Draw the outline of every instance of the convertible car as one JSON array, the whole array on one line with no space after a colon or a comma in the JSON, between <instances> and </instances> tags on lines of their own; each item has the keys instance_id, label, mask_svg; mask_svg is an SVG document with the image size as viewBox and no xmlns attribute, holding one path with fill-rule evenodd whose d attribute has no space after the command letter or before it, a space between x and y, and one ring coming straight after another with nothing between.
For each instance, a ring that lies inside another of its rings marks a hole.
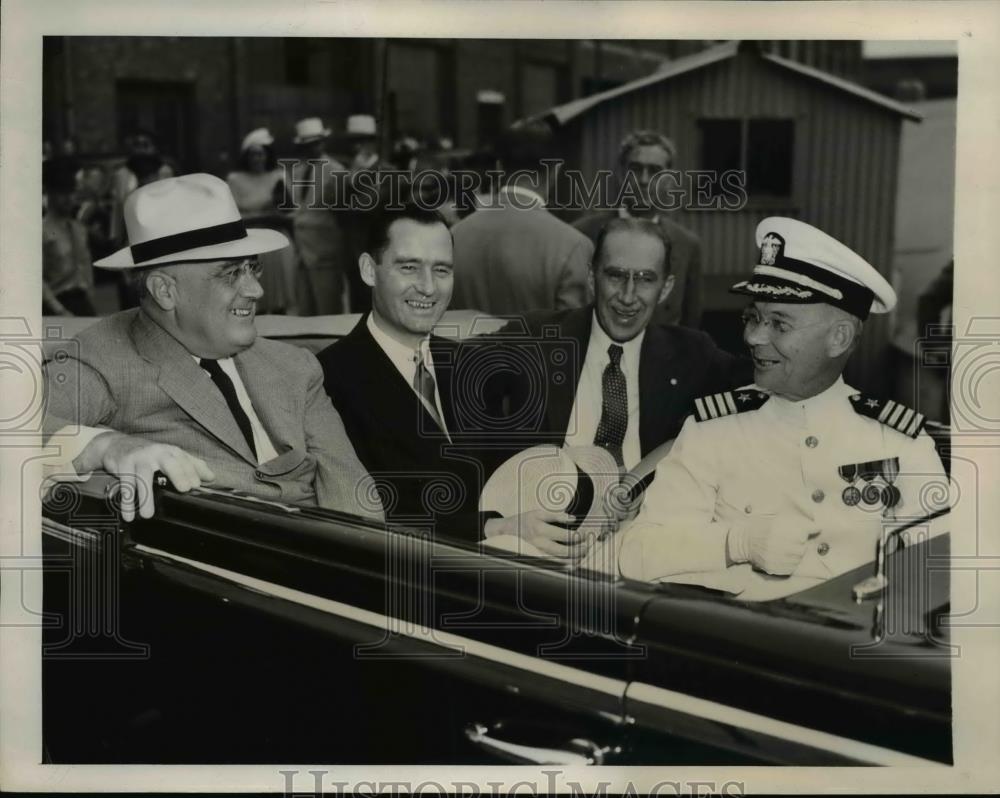
<instances>
[{"instance_id":1,"label":"convertible car","mask_svg":"<svg viewBox=\"0 0 1000 798\"><path fill-rule=\"evenodd\" d=\"M97 474L85 483L62 483L49 492L44 505L43 737L46 760L53 763L232 763L317 762L333 764L646 764L945 765L952 761L950 656L945 616L949 612L948 534L924 534L947 515L920 523L881 560L779 599L754 602L696 585L638 583L604 572L440 540L416 528L384 527L333 511L289 506L216 489L177 494L163 479L157 487L157 512L152 519L121 522L114 480Z\"/></svg>"}]
</instances>

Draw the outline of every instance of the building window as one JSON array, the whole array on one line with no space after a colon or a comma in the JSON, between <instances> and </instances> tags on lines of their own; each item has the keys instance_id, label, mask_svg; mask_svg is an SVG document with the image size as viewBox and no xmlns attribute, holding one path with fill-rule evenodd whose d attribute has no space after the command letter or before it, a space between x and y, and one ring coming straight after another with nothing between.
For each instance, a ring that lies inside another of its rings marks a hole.
<instances>
[{"instance_id":1,"label":"building window","mask_svg":"<svg viewBox=\"0 0 1000 798\"><path fill-rule=\"evenodd\" d=\"M739 170L745 172L747 193L750 199L791 198L793 186L794 121L786 119L701 119L699 123L701 146L700 169L720 172Z\"/></svg>"}]
</instances>

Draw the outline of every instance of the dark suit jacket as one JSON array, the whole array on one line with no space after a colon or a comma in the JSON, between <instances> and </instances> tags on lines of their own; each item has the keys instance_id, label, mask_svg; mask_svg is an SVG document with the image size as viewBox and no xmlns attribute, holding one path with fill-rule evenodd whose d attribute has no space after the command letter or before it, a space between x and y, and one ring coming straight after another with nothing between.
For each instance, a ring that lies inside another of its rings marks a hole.
<instances>
[{"instance_id":1,"label":"dark suit jacket","mask_svg":"<svg viewBox=\"0 0 1000 798\"><path fill-rule=\"evenodd\" d=\"M675 279L673 290L654 316L654 321L663 324L678 324L692 328L699 328L702 312L701 240L692 232L661 213L658 222L661 230L671 245L670 270ZM610 219L617 218L617 211L606 211L585 216L575 221L573 226L595 242L600 232Z\"/></svg>"},{"instance_id":2,"label":"dark suit jacket","mask_svg":"<svg viewBox=\"0 0 1000 798\"><path fill-rule=\"evenodd\" d=\"M362 462L381 488L387 521L421 528L429 527L447 536L478 541L485 518L478 513L478 499L486 476L474 446L461 436L461 419L456 413L454 376L459 342L432 335L430 349L446 424L453 437L452 444L368 330L366 315L346 337L325 349L317 355L324 372L326 389L339 413Z\"/></svg>"},{"instance_id":3,"label":"dark suit jacket","mask_svg":"<svg viewBox=\"0 0 1000 798\"><path fill-rule=\"evenodd\" d=\"M508 437L520 439L521 448L537 444L563 445L590 337L594 308L588 307L557 312L526 313L489 337L502 352L508 368L494 368L483 391L489 398L493 413L510 419ZM752 366L747 358L738 358L718 348L708 335L698 330L652 322L647 328L640 352L639 375L640 426L639 435L641 454L646 455L665 441L676 438L697 397L727 390L752 382ZM493 355L500 362L500 352Z\"/></svg>"}]
</instances>

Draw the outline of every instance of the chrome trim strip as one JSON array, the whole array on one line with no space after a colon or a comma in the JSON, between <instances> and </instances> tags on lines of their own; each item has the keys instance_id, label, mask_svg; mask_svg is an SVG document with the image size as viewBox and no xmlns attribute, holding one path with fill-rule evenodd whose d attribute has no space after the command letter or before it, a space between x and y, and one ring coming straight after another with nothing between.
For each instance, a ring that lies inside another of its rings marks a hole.
<instances>
[{"instance_id":1,"label":"chrome trim strip","mask_svg":"<svg viewBox=\"0 0 1000 798\"><path fill-rule=\"evenodd\" d=\"M626 691L626 710L630 701L641 702L651 706L716 722L722 725L783 740L797 745L831 752L864 763L888 766L926 766L947 767L941 763L802 726L640 682L631 682Z\"/></svg>"}]
</instances>

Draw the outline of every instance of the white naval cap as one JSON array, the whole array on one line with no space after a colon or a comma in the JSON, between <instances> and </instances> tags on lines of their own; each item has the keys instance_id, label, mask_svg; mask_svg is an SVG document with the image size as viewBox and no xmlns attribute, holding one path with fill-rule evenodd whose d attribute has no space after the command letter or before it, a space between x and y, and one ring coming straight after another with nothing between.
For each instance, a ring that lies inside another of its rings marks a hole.
<instances>
[{"instance_id":1,"label":"white naval cap","mask_svg":"<svg viewBox=\"0 0 1000 798\"><path fill-rule=\"evenodd\" d=\"M871 313L887 313L896 305L896 294L884 277L870 264L851 249L824 232L806 223L788 217L767 217L757 226L756 235L759 257L751 278L732 285L731 292L749 295L763 301L798 304L823 302L841 308L863 320Z\"/></svg>"}]
</instances>

